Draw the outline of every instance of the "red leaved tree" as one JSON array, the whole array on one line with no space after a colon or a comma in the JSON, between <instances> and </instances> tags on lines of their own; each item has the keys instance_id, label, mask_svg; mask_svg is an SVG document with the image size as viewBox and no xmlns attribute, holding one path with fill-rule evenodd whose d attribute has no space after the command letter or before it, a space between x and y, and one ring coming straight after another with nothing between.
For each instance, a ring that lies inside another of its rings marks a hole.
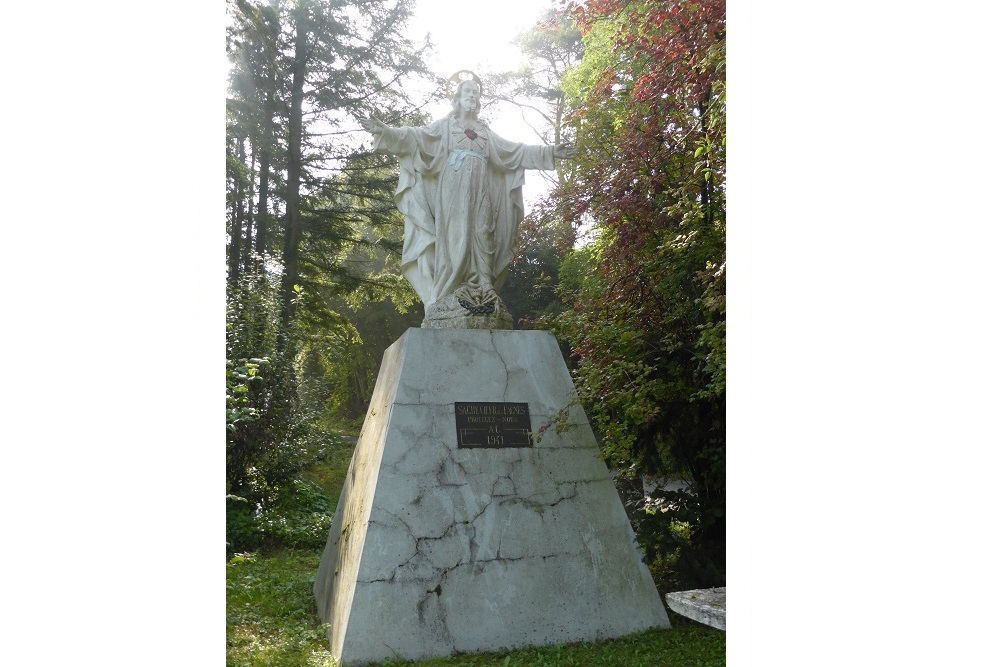
<instances>
[{"instance_id":1,"label":"red leaved tree","mask_svg":"<svg viewBox=\"0 0 1000 667\"><path fill-rule=\"evenodd\" d=\"M568 102L567 119L574 127L580 149L578 177L558 191L566 218L578 226L593 225L594 241L563 263L562 288L571 308L552 323L555 329L569 340L578 363L576 373L579 391L602 435L605 454L613 464L653 474L680 474L691 479L693 496L672 499L687 513L674 516L666 526L647 525L646 545L653 550L651 563L669 573L667 587L724 585L725 488L724 462L725 418L725 18L724 2L628 2L624 0L592 0L565 3L561 10L574 18L584 35L584 60L563 82Z\"/></svg>"}]
</instances>

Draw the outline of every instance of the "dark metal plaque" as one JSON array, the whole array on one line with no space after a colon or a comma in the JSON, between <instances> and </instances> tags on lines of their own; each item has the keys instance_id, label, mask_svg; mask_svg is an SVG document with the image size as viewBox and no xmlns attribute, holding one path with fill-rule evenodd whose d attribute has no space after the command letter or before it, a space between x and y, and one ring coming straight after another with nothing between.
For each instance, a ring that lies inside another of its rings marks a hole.
<instances>
[{"instance_id":1,"label":"dark metal plaque","mask_svg":"<svg viewBox=\"0 0 1000 667\"><path fill-rule=\"evenodd\" d=\"M531 426L527 403L482 402L455 402L456 425L459 448L533 447L533 442L530 434Z\"/></svg>"}]
</instances>

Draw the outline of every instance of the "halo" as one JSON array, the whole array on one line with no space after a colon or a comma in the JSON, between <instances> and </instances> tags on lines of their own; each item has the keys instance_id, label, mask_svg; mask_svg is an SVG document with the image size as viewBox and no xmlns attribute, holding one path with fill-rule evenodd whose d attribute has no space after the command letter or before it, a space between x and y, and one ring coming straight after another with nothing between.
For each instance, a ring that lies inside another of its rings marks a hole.
<instances>
[{"instance_id":1,"label":"halo","mask_svg":"<svg viewBox=\"0 0 1000 667\"><path fill-rule=\"evenodd\" d=\"M449 100L453 95L455 90L462 82L471 80L477 83L480 89L480 93L482 93L483 86L481 80L474 72L467 70L460 70L453 74L447 81L446 93ZM462 77L463 74L470 76Z\"/></svg>"}]
</instances>

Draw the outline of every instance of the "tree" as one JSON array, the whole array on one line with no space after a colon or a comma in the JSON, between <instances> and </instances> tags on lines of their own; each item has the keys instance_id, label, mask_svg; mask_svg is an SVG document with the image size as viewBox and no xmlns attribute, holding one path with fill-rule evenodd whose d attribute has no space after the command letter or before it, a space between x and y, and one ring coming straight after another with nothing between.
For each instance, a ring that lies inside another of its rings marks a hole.
<instances>
[{"instance_id":1,"label":"tree","mask_svg":"<svg viewBox=\"0 0 1000 667\"><path fill-rule=\"evenodd\" d=\"M583 51L580 31L571 18L550 10L545 11L539 21L528 31L518 36L517 40L525 57L524 64L517 70L484 76L485 81L491 92L491 103L498 102L516 106L543 144L574 142L575 130L565 119L566 102L562 82L567 72L580 61ZM558 296L558 266L574 243L574 233L561 213L562 197L550 193L534 206L520 226L517 254L511 264L501 295L517 326L532 327L541 316L557 314L563 307ZM576 160L559 160L554 172L540 172L551 187L562 186L573 180L577 164Z\"/></svg>"},{"instance_id":2,"label":"tree","mask_svg":"<svg viewBox=\"0 0 1000 667\"><path fill-rule=\"evenodd\" d=\"M299 470L317 456L328 438L321 427L322 397L330 392L323 365L344 351L357 332L347 317L335 311L353 294L391 293L405 302L405 290L369 263L347 261L355 248L380 245L367 230L396 223L385 211L395 183L378 159L366 154L353 118L378 111L405 118L415 107L402 92L405 78L424 75L418 49L400 35L409 12L410 0L269 0L229 0L228 9L232 18L226 45L232 65L227 113L227 300L227 492L261 507L276 502Z\"/></svg>"},{"instance_id":3,"label":"tree","mask_svg":"<svg viewBox=\"0 0 1000 667\"><path fill-rule=\"evenodd\" d=\"M229 6L232 24L227 37L227 47L233 66L230 80L232 94L227 103L229 122L227 134L230 144L228 154L229 161L241 169L245 182L229 189L234 209L239 211L239 225L234 221L230 229L230 258L228 275L232 284L238 279L241 270L256 273L263 269L264 258L273 252L273 212L278 208L273 193L282 189L281 175L275 172L273 165L282 163L284 147L281 136L282 109L287 98L287 83L282 75L284 43L281 32L281 15L276 4L257 5L245 0L234 0Z\"/></svg>"},{"instance_id":4,"label":"tree","mask_svg":"<svg viewBox=\"0 0 1000 667\"><path fill-rule=\"evenodd\" d=\"M518 36L517 42L527 59L518 70L484 75L484 83L491 92L487 107L501 102L512 105L520 110L522 117L544 144L553 145L573 141L575 136L574 128L565 124L565 94L562 88L563 77L582 58L583 50L580 30L569 16L559 14L549 8L532 28ZM553 175L542 171L543 177L553 185L567 182L574 168L574 161L559 161Z\"/></svg>"},{"instance_id":5,"label":"tree","mask_svg":"<svg viewBox=\"0 0 1000 667\"><path fill-rule=\"evenodd\" d=\"M281 292L282 324L286 328L290 325L295 309L295 290L299 277L299 247L302 231L300 192L302 186L316 184L316 176L307 173L308 167L318 157L306 154L305 149L318 147L311 143L305 123L306 113L310 115L314 124L321 118L330 133L338 132L350 115L369 114L376 106L385 107L402 99L402 94L395 86L405 75L424 72L422 63L399 31L409 13L410 0L401 0L391 5L378 0L347 3L341 0L323 2L300 0L290 9L294 47L290 64L291 76L288 134L288 181L286 187L285 231L282 258L284 269ZM381 81L380 72L392 73L388 82Z\"/></svg>"},{"instance_id":6,"label":"tree","mask_svg":"<svg viewBox=\"0 0 1000 667\"><path fill-rule=\"evenodd\" d=\"M596 241L565 259L559 279L571 308L552 321L554 328L569 340L578 365L575 371L578 388L601 434L605 454L613 464L655 474L680 473L692 480L694 494L687 517L693 528L675 566L689 586L707 586L724 584L725 492L725 185L725 15L722 1L687 3L672 0L634 3L621 0L588 0L563 4L563 15L572 17L583 33L584 58L563 80L569 123L575 123L581 155L576 177L558 191L565 199L564 216L577 227L587 218L595 222ZM661 548L671 541L660 531Z\"/></svg>"},{"instance_id":7,"label":"tree","mask_svg":"<svg viewBox=\"0 0 1000 667\"><path fill-rule=\"evenodd\" d=\"M547 316L553 316L565 309L559 294L559 267L567 253L571 251L574 239L573 230L557 214L551 197L542 200L524 220L519 228L518 251L508 269L506 281L500 293L504 303L511 315L516 326L530 328Z\"/></svg>"}]
</instances>

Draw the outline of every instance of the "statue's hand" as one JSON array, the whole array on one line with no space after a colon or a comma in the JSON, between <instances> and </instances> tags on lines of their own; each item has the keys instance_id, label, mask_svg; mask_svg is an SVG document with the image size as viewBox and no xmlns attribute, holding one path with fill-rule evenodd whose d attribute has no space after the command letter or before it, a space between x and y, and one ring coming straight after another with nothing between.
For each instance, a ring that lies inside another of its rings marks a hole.
<instances>
[{"instance_id":1,"label":"statue's hand","mask_svg":"<svg viewBox=\"0 0 1000 667\"><path fill-rule=\"evenodd\" d=\"M554 157L560 159L568 159L574 157L578 150L569 143L563 143L565 144L560 144L554 147Z\"/></svg>"},{"instance_id":2,"label":"statue's hand","mask_svg":"<svg viewBox=\"0 0 1000 667\"><path fill-rule=\"evenodd\" d=\"M384 123L374 118L362 118L358 120L364 129L373 134L382 133L389 127Z\"/></svg>"}]
</instances>

